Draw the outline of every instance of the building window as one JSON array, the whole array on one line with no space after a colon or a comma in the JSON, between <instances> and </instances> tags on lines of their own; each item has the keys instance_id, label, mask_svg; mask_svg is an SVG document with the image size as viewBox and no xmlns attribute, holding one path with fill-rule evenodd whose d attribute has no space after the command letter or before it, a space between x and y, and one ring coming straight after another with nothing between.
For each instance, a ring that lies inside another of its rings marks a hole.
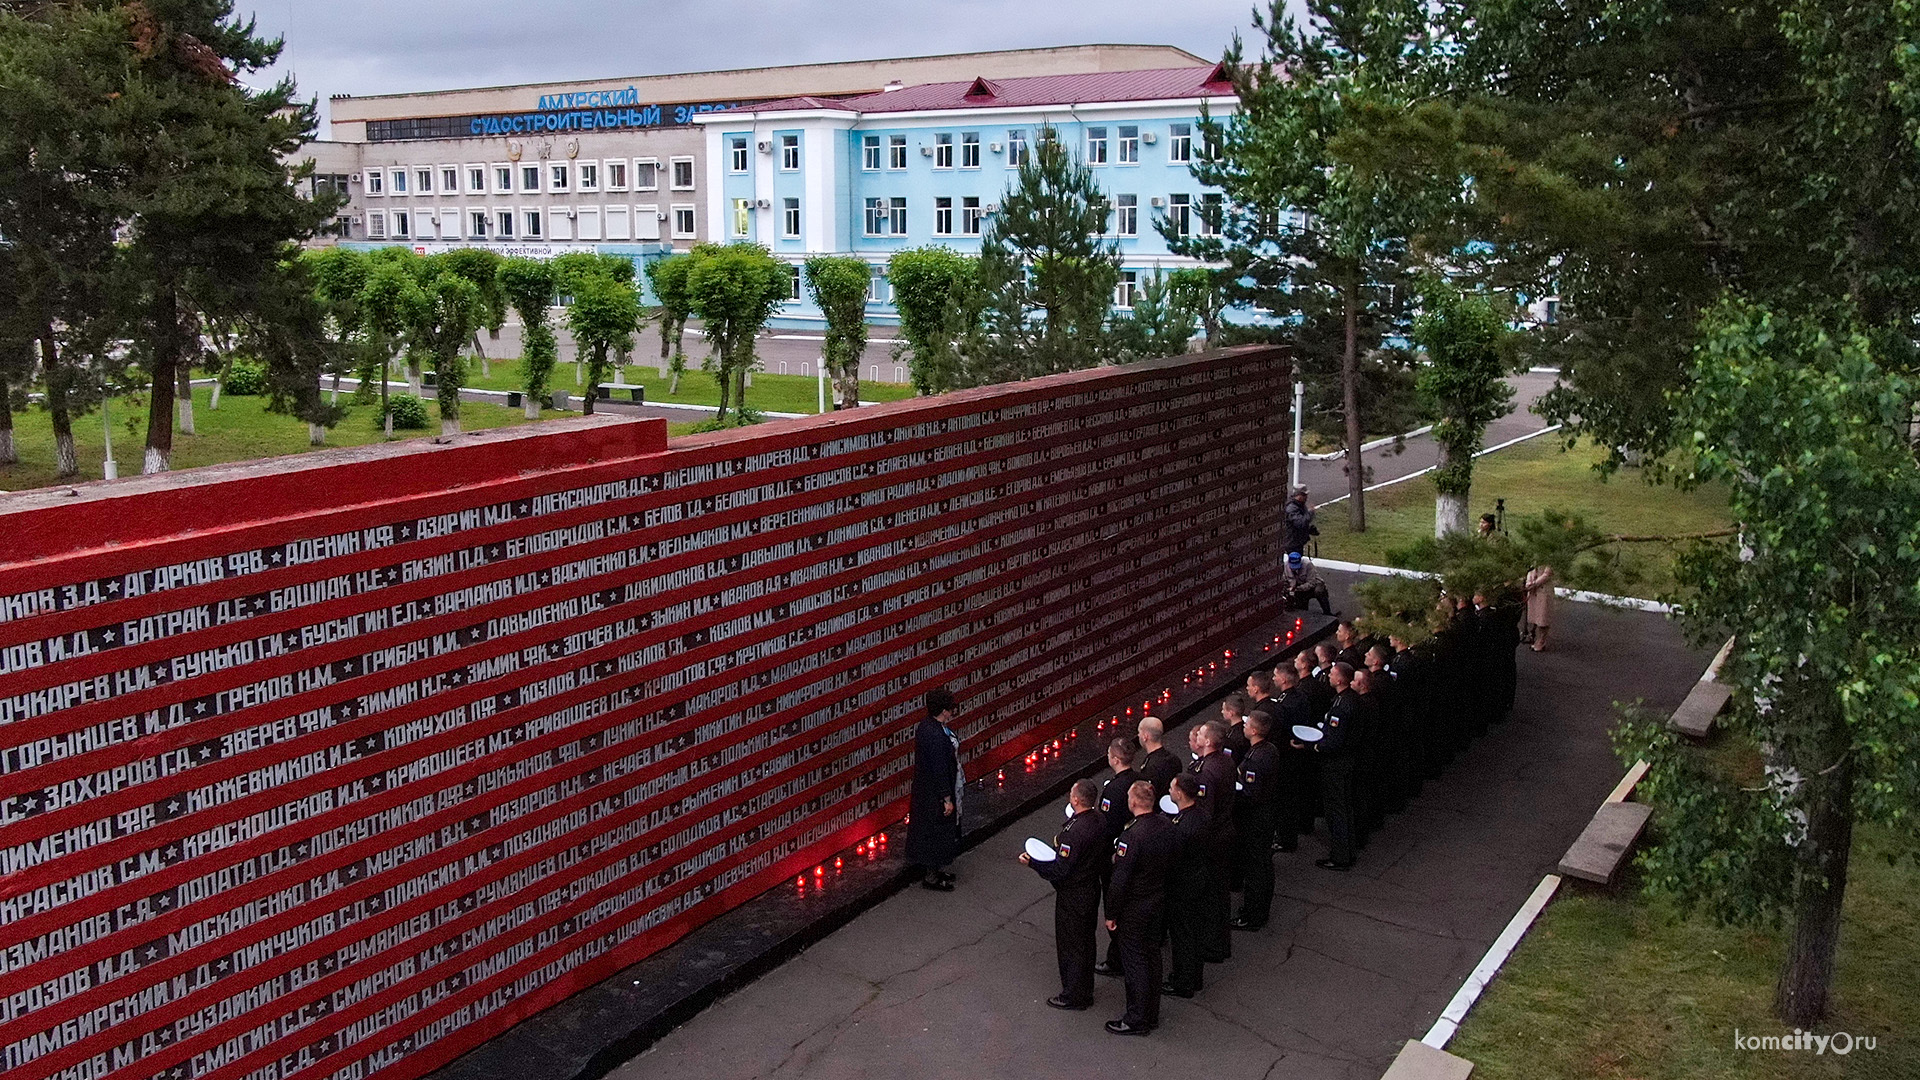
<instances>
[{"instance_id":1,"label":"building window","mask_svg":"<svg viewBox=\"0 0 1920 1080\"><path fill-rule=\"evenodd\" d=\"M627 189L628 164L624 161L610 161L605 163L607 191L623 191Z\"/></svg>"},{"instance_id":2,"label":"building window","mask_svg":"<svg viewBox=\"0 0 1920 1080\"><path fill-rule=\"evenodd\" d=\"M746 136L731 136L729 143L729 168L732 173L740 174L748 171L748 140Z\"/></svg>"},{"instance_id":3,"label":"building window","mask_svg":"<svg viewBox=\"0 0 1920 1080\"><path fill-rule=\"evenodd\" d=\"M973 236L981 235L982 227L982 212L981 201L979 197L969 196L962 199L961 225L963 234Z\"/></svg>"},{"instance_id":4,"label":"building window","mask_svg":"<svg viewBox=\"0 0 1920 1080\"><path fill-rule=\"evenodd\" d=\"M1136 236L1138 232L1138 196L1134 194L1120 194L1115 197L1115 209L1114 234L1121 236Z\"/></svg>"},{"instance_id":5,"label":"building window","mask_svg":"<svg viewBox=\"0 0 1920 1080\"><path fill-rule=\"evenodd\" d=\"M802 281L801 266L797 264L790 264L788 269L789 273L789 300L796 301L802 299ZM782 372L784 375L786 365L782 362Z\"/></svg>"},{"instance_id":6,"label":"building window","mask_svg":"<svg viewBox=\"0 0 1920 1080\"><path fill-rule=\"evenodd\" d=\"M1191 161L1192 137L1190 124L1176 123L1170 126L1168 149L1168 162L1173 163L1186 163Z\"/></svg>"},{"instance_id":7,"label":"building window","mask_svg":"<svg viewBox=\"0 0 1920 1080\"><path fill-rule=\"evenodd\" d=\"M470 165L466 167L467 177L467 192L474 194L484 194L486 190L486 170L484 166Z\"/></svg>"},{"instance_id":8,"label":"building window","mask_svg":"<svg viewBox=\"0 0 1920 1080\"><path fill-rule=\"evenodd\" d=\"M366 195L378 196L384 194L384 174L378 170L369 170L365 175L365 190Z\"/></svg>"},{"instance_id":9,"label":"building window","mask_svg":"<svg viewBox=\"0 0 1920 1080\"><path fill-rule=\"evenodd\" d=\"M980 132L962 132L961 137L961 149L960 168L979 168L981 164Z\"/></svg>"},{"instance_id":10,"label":"building window","mask_svg":"<svg viewBox=\"0 0 1920 1080\"><path fill-rule=\"evenodd\" d=\"M1134 125L1118 126L1118 143L1116 149L1116 161L1120 164L1137 164L1139 160L1139 128Z\"/></svg>"},{"instance_id":11,"label":"building window","mask_svg":"<svg viewBox=\"0 0 1920 1080\"><path fill-rule=\"evenodd\" d=\"M409 179L406 169L392 169L389 174L390 182L390 190L397 195L407 194L408 190Z\"/></svg>"},{"instance_id":12,"label":"building window","mask_svg":"<svg viewBox=\"0 0 1920 1080\"><path fill-rule=\"evenodd\" d=\"M780 135L781 168L786 171L797 171L801 166L800 149L800 137L795 134Z\"/></svg>"},{"instance_id":13,"label":"building window","mask_svg":"<svg viewBox=\"0 0 1920 1080\"><path fill-rule=\"evenodd\" d=\"M1191 196L1186 194L1169 195L1167 217L1176 236L1184 237L1190 235L1192 223Z\"/></svg>"},{"instance_id":14,"label":"building window","mask_svg":"<svg viewBox=\"0 0 1920 1080\"><path fill-rule=\"evenodd\" d=\"M496 230L496 237L500 239L510 239L515 236L514 221L514 212L507 210L498 211L495 218Z\"/></svg>"},{"instance_id":15,"label":"building window","mask_svg":"<svg viewBox=\"0 0 1920 1080\"><path fill-rule=\"evenodd\" d=\"M903 135L891 135L888 141L888 168L894 170L903 170L907 168L907 137Z\"/></svg>"},{"instance_id":16,"label":"building window","mask_svg":"<svg viewBox=\"0 0 1920 1080\"><path fill-rule=\"evenodd\" d=\"M694 161L693 157L676 157L671 160L671 176L672 188L676 190L692 190L695 186Z\"/></svg>"},{"instance_id":17,"label":"building window","mask_svg":"<svg viewBox=\"0 0 1920 1080\"><path fill-rule=\"evenodd\" d=\"M494 194L509 194L513 189L513 167L509 165L497 165L493 167L494 179Z\"/></svg>"},{"instance_id":18,"label":"building window","mask_svg":"<svg viewBox=\"0 0 1920 1080\"><path fill-rule=\"evenodd\" d=\"M540 179L540 169L538 165L523 165L520 170L521 176L521 192L537 193L541 190Z\"/></svg>"},{"instance_id":19,"label":"building window","mask_svg":"<svg viewBox=\"0 0 1920 1080\"><path fill-rule=\"evenodd\" d=\"M578 190L582 192L595 192L599 190L599 175L598 164L591 162L582 162L577 166L578 172Z\"/></svg>"},{"instance_id":20,"label":"building window","mask_svg":"<svg viewBox=\"0 0 1920 1080\"><path fill-rule=\"evenodd\" d=\"M537 209L523 210L523 235L528 238L537 238L543 235L542 220L542 212Z\"/></svg>"},{"instance_id":21,"label":"building window","mask_svg":"<svg viewBox=\"0 0 1920 1080\"><path fill-rule=\"evenodd\" d=\"M1219 193L1208 193L1201 196L1199 230L1202 236L1216 236L1220 234L1223 219L1224 207L1223 196Z\"/></svg>"},{"instance_id":22,"label":"building window","mask_svg":"<svg viewBox=\"0 0 1920 1080\"><path fill-rule=\"evenodd\" d=\"M406 211L392 211L388 219L392 237L396 239L405 239L410 237L410 214Z\"/></svg>"},{"instance_id":23,"label":"building window","mask_svg":"<svg viewBox=\"0 0 1920 1080\"><path fill-rule=\"evenodd\" d=\"M798 238L801 233L801 225L800 202L799 198L784 198L783 203L783 236L790 238Z\"/></svg>"},{"instance_id":24,"label":"building window","mask_svg":"<svg viewBox=\"0 0 1920 1080\"><path fill-rule=\"evenodd\" d=\"M571 170L569 165L564 163L554 163L549 165L550 191L557 193L569 191Z\"/></svg>"},{"instance_id":25,"label":"building window","mask_svg":"<svg viewBox=\"0 0 1920 1080\"><path fill-rule=\"evenodd\" d=\"M890 290L884 265L874 265L871 270L868 300L873 303L887 303L890 295Z\"/></svg>"},{"instance_id":26,"label":"building window","mask_svg":"<svg viewBox=\"0 0 1920 1080\"><path fill-rule=\"evenodd\" d=\"M954 145L952 133L937 133L935 139L933 162L933 167L937 169L951 169L954 165Z\"/></svg>"},{"instance_id":27,"label":"building window","mask_svg":"<svg viewBox=\"0 0 1920 1080\"><path fill-rule=\"evenodd\" d=\"M903 197L894 197L889 200L889 209L891 224L891 230L894 235L903 236L907 235L907 199Z\"/></svg>"},{"instance_id":28,"label":"building window","mask_svg":"<svg viewBox=\"0 0 1920 1080\"><path fill-rule=\"evenodd\" d=\"M430 167L415 168L415 177L416 181L415 194L422 195L431 194L433 190L434 170Z\"/></svg>"},{"instance_id":29,"label":"building window","mask_svg":"<svg viewBox=\"0 0 1920 1080\"><path fill-rule=\"evenodd\" d=\"M368 214L367 232L370 239L385 239L387 228L387 220L385 211L373 211Z\"/></svg>"},{"instance_id":30,"label":"building window","mask_svg":"<svg viewBox=\"0 0 1920 1080\"><path fill-rule=\"evenodd\" d=\"M1028 142L1025 130L1015 129L1008 132L1007 155L1007 165L1011 168L1023 166L1028 162Z\"/></svg>"},{"instance_id":31,"label":"building window","mask_svg":"<svg viewBox=\"0 0 1920 1080\"><path fill-rule=\"evenodd\" d=\"M484 211L471 211L469 215L469 236L474 239L484 239L486 235L488 222L488 214Z\"/></svg>"},{"instance_id":32,"label":"building window","mask_svg":"<svg viewBox=\"0 0 1920 1080\"><path fill-rule=\"evenodd\" d=\"M889 219L884 200L876 197L865 198L864 209L864 233L869 236L883 235L887 230Z\"/></svg>"},{"instance_id":33,"label":"building window","mask_svg":"<svg viewBox=\"0 0 1920 1080\"><path fill-rule=\"evenodd\" d=\"M1116 286L1114 303L1117 308L1126 309L1131 309L1134 305L1137 287L1137 271L1123 271Z\"/></svg>"},{"instance_id":34,"label":"building window","mask_svg":"<svg viewBox=\"0 0 1920 1080\"><path fill-rule=\"evenodd\" d=\"M658 190L658 162L651 159L641 159L634 162L634 189L642 191Z\"/></svg>"},{"instance_id":35,"label":"building window","mask_svg":"<svg viewBox=\"0 0 1920 1080\"><path fill-rule=\"evenodd\" d=\"M442 167L441 172L441 192L447 194L456 193L459 189L459 167Z\"/></svg>"},{"instance_id":36,"label":"building window","mask_svg":"<svg viewBox=\"0 0 1920 1080\"><path fill-rule=\"evenodd\" d=\"M734 198L732 202L732 213L731 217L732 235L736 237L746 237L750 232L752 204L750 200L742 198Z\"/></svg>"},{"instance_id":37,"label":"building window","mask_svg":"<svg viewBox=\"0 0 1920 1080\"><path fill-rule=\"evenodd\" d=\"M673 205L672 210L673 237L677 239L687 239L695 236L695 208L690 205Z\"/></svg>"},{"instance_id":38,"label":"building window","mask_svg":"<svg viewBox=\"0 0 1920 1080\"><path fill-rule=\"evenodd\" d=\"M1086 165L1104 165L1108 163L1108 129L1104 126L1095 126L1086 128Z\"/></svg>"},{"instance_id":39,"label":"building window","mask_svg":"<svg viewBox=\"0 0 1920 1080\"><path fill-rule=\"evenodd\" d=\"M862 140L862 164L864 170L875 171L881 169L881 147L879 135L865 135Z\"/></svg>"},{"instance_id":40,"label":"building window","mask_svg":"<svg viewBox=\"0 0 1920 1080\"><path fill-rule=\"evenodd\" d=\"M952 235L954 219L953 214L953 199L949 197L936 197L934 201L935 206L934 233L940 235Z\"/></svg>"}]
</instances>

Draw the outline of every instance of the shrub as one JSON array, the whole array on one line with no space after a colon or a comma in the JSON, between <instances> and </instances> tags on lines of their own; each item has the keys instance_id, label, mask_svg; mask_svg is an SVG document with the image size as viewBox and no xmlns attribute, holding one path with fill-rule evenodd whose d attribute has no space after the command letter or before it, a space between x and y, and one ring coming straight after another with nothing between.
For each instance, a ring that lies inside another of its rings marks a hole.
<instances>
[{"instance_id":1,"label":"shrub","mask_svg":"<svg viewBox=\"0 0 1920 1080\"><path fill-rule=\"evenodd\" d=\"M227 395L242 396L253 396L265 392L267 383L265 366L257 362L242 360L234 360L230 364L222 382L223 393Z\"/></svg>"},{"instance_id":2,"label":"shrub","mask_svg":"<svg viewBox=\"0 0 1920 1080\"><path fill-rule=\"evenodd\" d=\"M426 429L429 423L429 411L425 400L410 394L396 394L389 399L389 408L393 417L393 425L395 429Z\"/></svg>"}]
</instances>

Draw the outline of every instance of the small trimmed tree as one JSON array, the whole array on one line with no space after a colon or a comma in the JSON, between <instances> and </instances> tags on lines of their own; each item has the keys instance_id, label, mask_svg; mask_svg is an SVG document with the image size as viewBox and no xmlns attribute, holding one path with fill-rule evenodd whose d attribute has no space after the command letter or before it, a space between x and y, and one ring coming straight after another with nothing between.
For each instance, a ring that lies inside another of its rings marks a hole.
<instances>
[{"instance_id":1,"label":"small trimmed tree","mask_svg":"<svg viewBox=\"0 0 1920 1080\"><path fill-rule=\"evenodd\" d=\"M577 278L572 285L573 303L568 310L568 324L579 349L588 359L584 412L589 415L594 413L600 385L606 374L610 355L630 349L640 313L639 297L630 280L623 281L593 274Z\"/></svg>"},{"instance_id":2,"label":"small trimmed tree","mask_svg":"<svg viewBox=\"0 0 1920 1080\"><path fill-rule=\"evenodd\" d=\"M940 244L894 252L888 263L888 280L901 322L900 336L893 349L893 359L906 358L916 390L926 395L975 384L965 369L970 344L978 332L982 308L977 261Z\"/></svg>"},{"instance_id":3,"label":"small trimmed tree","mask_svg":"<svg viewBox=\"0 0 1920 1080\"><path fill-rule=\"evenodd\" d=\"M506 317L508 302L499 282L499 267L505 260L498 253L482 248L457 248L439 256L446 271L457 275L472 283L478 291L481 315L471 340L474 355L482 364L483 375L490 375L489 359L482 343L479 331L485 329L491 338L497 339Z\"/></svg>"},{"instance_id":4,"label":"small trimmed tree","mask_svg":"<svg viewBox=\"0 0 1920 1080\"><path fill-rule=\"evenodd\" d=\"M868 334L865 312L871 277L869 265L862 259L849 256L815 255L804 263L804 278L809 294L825 316L826 330L821 359L833 381L836 410L858 407L859 402L859 364L867 342Z\"/></svg>"},{"instance_id":5,"label":"small trimmed tree","mask_svg":"<svg viewBox=\"0 0 1920 1080\"><path fill-rule=\"evenodd\" d=\"M541 260L514 258L503 261L498 270L501 292L519 316L523 325L522 371L525 417L536 420L550 392L548 382L558 358L557 339L548 317L555 290L554 274L550 264Z\"/></svg>"},{"instance_id":6,"label":"small trimmed tree","mask_svg":"<svg viewBox=\"0 0 1920 1080\"><path fill-rule=\"evenodd\" d=\"M459 433L460 392L465 382L466 362L461 353L487 318L481 291L474 283L443 264L438 264L424 288L425 303L419 305L411 335L410 356L415 350L430 357L435 375L435 387L443 434Z\"/></svg>"},{"instance_id":7,"label":"small trimmed tree","mask_svg":"<svg viewBox=\"0 0 1920 1080\"><path fill-rule=\"evenodd\" d=\"M1156 272L1139 282L1131 311L1113 319L1114 351L1121 360L1135 360L1177 355L1187 350L1198 314L1193 306L1191 294L1174 288L1170 275Z\"/></svg>"},{"instance_id":8,"label":"small trimmed tree","mask_svg":"<svg viewBox=\"0 0 1920 1080\"><path fill-rule=\"evenodd\" d=\"M687 281L695 313L703 320L704 334L714 350L716 380L720 382L720 401L715 420L726 421L731 399L745 417L745 376L757 363L754 341L773 314L789 296L789 274L786 264L774 258L765 247L745 243L732 244L697 255Z\"/></svg>"},{"instance_id":9,"label":"small trimmed tree","mask_svg":"<svg viewBox=\"0 0 1920 1080\"><path fill-rule=\"evenodd\" d=\"M1485 296L1464 294L1437 281L1426 289L1425 310L1415 319L1412 335L1414 343L1425 351L1428 363L1417 376L1417 390L1434 418L1433 435L1442 452L1434 478L1437 491L1435 532L1438 537L1467 532L1473 464L1489 423L1511 412L1514 390L1506 381L1511 338L1506 323Z\"/></svg>"},{"instance_id":10,"label":"small trimmed tree","mask_svg":"<svg viewBox=\"0 0 1920 1080\"><path fill-rule=\"evenodd\" d=\"M407 265L399 260L383 259L375 262L368 271L359 299L359 306L368 343L359 372L362 396L366 395L368 380L376 381L385 435L390 438L393 433L393 418L389 402L388 379L391 364L428 300Z\"/></svg>"},{"instance_id":11,"label":"small trimmed tree","mask_svg":"<svg viewBox=\"0 0 1920 1080\"><path fill-rule=\"evenodd\" d=\"M692 268L693 256L688 253L679 253L654 260L646 265L645 272L649 283L660 306L660 353L663 369L670 379L668 394L677 394L680 378L686 368L683 340L686 323L693 314L693 300L687 286L688 276Z\"/></svg>"}]
</instances>

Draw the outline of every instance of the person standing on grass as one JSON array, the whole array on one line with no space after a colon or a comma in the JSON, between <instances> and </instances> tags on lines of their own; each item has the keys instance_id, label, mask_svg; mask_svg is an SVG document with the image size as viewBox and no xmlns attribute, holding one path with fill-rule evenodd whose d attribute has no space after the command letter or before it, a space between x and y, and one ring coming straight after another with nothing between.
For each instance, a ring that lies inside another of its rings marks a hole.
<instances>
[{"instance_id":1,"label":"person standing on grass","mask_svg":"<svg viewBox=\"0 0 1920 1080\"><path fill-rule=\"evenodd\" d=\"M959 853L964 775L958 760L959 738L950 726L957 713L957 700L946 688L937 688L926 695L926 716L916 734L909 829L905 854L908 862L923 869L922 887L938 891L953 891L955 877L948 869Z\"/></svg>"},{"instance_id":2,"label":"person standing on grass","mask_svg":"<svg viewBox=\"0 0 1920 1080\"><path fill-rule=\"evenodd\" d=\"M1319 531L1315 523L1316 511L1308 505L1309 490L1303 485L1294 488L1284 509L1287 538L1285 553L1303 552L1310 542L1312 537L1317 536Z\"/></svg>"}]
</instances>

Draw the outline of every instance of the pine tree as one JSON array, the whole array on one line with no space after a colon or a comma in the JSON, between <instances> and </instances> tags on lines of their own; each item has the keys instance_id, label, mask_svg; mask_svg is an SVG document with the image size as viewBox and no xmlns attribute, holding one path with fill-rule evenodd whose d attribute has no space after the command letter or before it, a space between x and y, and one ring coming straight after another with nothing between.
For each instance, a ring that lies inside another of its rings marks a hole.
<instances>
[{"instance_id":1,"label":"pine tree","mask_svg":"<svg viewBox=\"0 0 1920 1080\"><path fill-rule=\"evenodd\" d=\"M1234 115L1220 121L1205 116L1200 127L1204 148L1191 168L1196 179L1225 192L1218 219L1192 235L1164 215L1157 224L1176 251L1226 266L1220 278L1228 302L1260 308L1291 327L1299 368L1330 370L1315 388L1335 386L1347 455L1350 527L1365 529L1363 392L1369 379L1404 393L1411 388L1402 364L1368 354L1408 327L1408 286L1416 263L1413 239L1445 206L1459 183L1390 147L1358 136L1407 108L1429 90L1429 63L1436 51L1424 8L1414 0L1356 3L1351 0L1309 0L1305 27L1277 0L1255 21L1264 38L1259 58L1246 62L1238 37L1223 60L1240 102Z\"/></svg>"},{"instance_id":2,"label":"pine tree","mask_svg":"<svg viewBox=\"0 0 1920 1080\"><path fill-rule=\"evenodd\" d=\"M978 267L988 332L975 376L979 382L999 382L1091 367L1112 359L1112 343L1105 330L1121 268L1118 244L1100 241L1110 211L1092 169L1074 159L1053 128L1042 129L984 233Z\"/></svg>"}]
</instances>

